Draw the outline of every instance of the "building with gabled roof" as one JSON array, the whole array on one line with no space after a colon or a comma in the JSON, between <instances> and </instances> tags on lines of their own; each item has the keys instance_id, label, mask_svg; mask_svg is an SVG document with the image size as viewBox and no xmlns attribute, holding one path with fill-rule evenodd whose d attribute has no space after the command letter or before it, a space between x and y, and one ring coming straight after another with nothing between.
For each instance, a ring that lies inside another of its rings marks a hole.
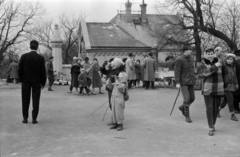
<instances>
[{"instance_id":1,"label":"building with gabled roof","mask_svg":"<svg viewBox=\"0 0 240 157\"><path fill-rule=\"evenodd\" d=\"M125 4L126 10L120 12L115 16L107 23L86 22L82 20L79 27L79 34L80 50L81 56L88 56L91 60L97 57L100 63L111 58L116 57L123 58L127 57L130 52L134 54L136 59L142 59L142 54L145 53L152 52L155 56L156 60L162 61L166 58L167 54L173 50L180 52L179 46L173 45L167 45L163 38L162 41L158 35L157 37L155 30L158 29L160 23L160 26L163 31L165 26L167 30L167 21L171 21L171 23L177 23L182 19L177 15L167 15L147 14L147 4L143 2L140 6L141 9L140 14L132 14L131 8L132 4L129 0Z\"/></svg>"}]
</instances>

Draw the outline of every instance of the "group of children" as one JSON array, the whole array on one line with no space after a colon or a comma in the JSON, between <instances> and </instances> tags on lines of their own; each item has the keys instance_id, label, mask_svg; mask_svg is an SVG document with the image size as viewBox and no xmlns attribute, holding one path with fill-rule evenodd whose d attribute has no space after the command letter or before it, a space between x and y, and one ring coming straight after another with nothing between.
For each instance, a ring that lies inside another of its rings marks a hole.
<instances>
[{"instance_id":1,"label":"group of children","mask_svg":"<svg viewBox=\"0 0 240 157\"><path fill-rule=\"evenodd\" d=\"M234 55L238 53L236 50L235 54L229 53L225 56L222 54L220 46L214 50L210 49L206 50L202 63L202 74L198 75L203 78L203 82L202 93L203 94L206 107L206 111L208 123L210 129L209 136L213 136L215 131L215 126L217 118L221 109L228 103L229 109L231 113L231 120L238 121L237 117L235 115L235 110L233 106L234 98L232 93L238 89L238 81L236 75L236 55ZM222 98L225 99L221 102Z\"/></svg>"}]
</instances>

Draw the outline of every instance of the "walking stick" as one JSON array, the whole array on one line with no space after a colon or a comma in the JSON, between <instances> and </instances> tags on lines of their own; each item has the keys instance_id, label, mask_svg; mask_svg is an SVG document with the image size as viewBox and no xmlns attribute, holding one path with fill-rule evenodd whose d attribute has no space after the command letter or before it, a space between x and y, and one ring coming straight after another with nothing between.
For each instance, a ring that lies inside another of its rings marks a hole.
<instances>
[{"instance_id":1,"label":"walking stick","mask_svg":"<svg viewBox=\"0 0 240 157\"><path fill-rule=\"evenodd\" d=\"M108 106L105 112L103 118L103 122L105 117L105 116L108 110L109 106Z\"/></svg>"},{"instance_id":2,"label":"walking stick","mask_svg":"<svg viewBox=\"0 0 240 157\"><path fill-rule=\"evenodd\" d=\"M103 104L93 112L92 111L91 115L94 113L103 106L109 101L107 101Z\"/></svg>"},{"instance_id":3,"label":"walking stick","mask_svg":"<svg viewBox=\"0 0 240 157\"><path fill-rule=\"evenodd\" d=\"M180 87L176 98L173 106L171 111L170 115L170 117L172 113L175 106L177 100L180 92Z\"/></svg>"}]
</instances>

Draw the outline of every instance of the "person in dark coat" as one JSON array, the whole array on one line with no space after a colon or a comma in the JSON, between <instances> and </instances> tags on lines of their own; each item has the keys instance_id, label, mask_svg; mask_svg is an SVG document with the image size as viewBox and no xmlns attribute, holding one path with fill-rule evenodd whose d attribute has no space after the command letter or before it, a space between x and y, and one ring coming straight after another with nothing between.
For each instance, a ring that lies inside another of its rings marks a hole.
<instances>
[{"instance_id":1,"label":"person in dark coat","mask_svg":"<svg viewBox=\"0 0 240 157\"><path fill-rule=\"evenodd\" d=\"M235 116L234 109L234 98L232 92L236 91L239 87L238 88L238 84L236 76L236 66L235 60L236 56L234 54L230 53L229 54L228 53L225 61L224 59L225 64L224 64L227 69L228 73L228 79L229 77L228 84L229 85L224 88L224 94L225 96L222 102L219 107L218 117L220 117L220 110L223 109L228 103L229 110L231 114L231 120L236 121L238 121L237 117Z\"/></svg>"},{"instance_id":2,"label":"person in dark coat","mask_svg":"<svg viewBox=\"0 0 240 157\"><path fill-rule=\"evenodd\" d=\"M137 60L135 65L136 79L134 83L135 87L138 87L136 86L140 87L141 72L141 67L140 60Z\"/></svg>"},{"instance_id":3,"label":"person in dark coat","mask_svg":"<svg viewBox=\"0 0 240 157\"><path fill-rule=\"evenodd\" d=\"M189 110L190 105L194 102L195 98L194 87L196 79L195 75L194 68L193 58L191 57L192 53L192 48L188 45L184 45L183 50L183 55L177 58L175 64L174 71L175 75L176 87L181 89L181 92L183 96L183 105L180 106L179 109L185 117L185 121L189 123L193 122L192 121L189 114L190 111Z\"/></svg>"},{"instance_id":4,"label":"person in dark coat","mask_svg":"<svg viewBox=\"0 0 240 157\"><path fill-rule=\"evenodd\" d=\"M94 94L94 88L99 88L99 94L105 94L101 92L102 82L100 71L100 67L98 63L98 59L97 61L96 57L93 61L93 63L90 68L89 77L90 77L92 81L91 80L92 84L92 91Z\"/></svg>"},{"instance_id":5,"label":"person in dark coat","mask_svg":"<svg viewBox=\"0 0 240 157\"><path fill-rule=\"evenodd\" d=\"M38 54L37 52L39 44L37 40L33 40L30 42L30 46L31 52L22 55L20 60L19 67L19 78L22 83L22 105L23 123L28 123L28 112L30 103L31 91L32 93L32 102L33 106L32 115L32 123L34 124L38 123L37 119L39 111L39 104L41 91L44 87L46 82L46 77L45 62L44 57Z\"/></svg>"},{"instance_id":6,"label":"person in dark coat","mask_svg":"<svg viewBox=\"0 0 240 157\"><path fill-rule=\"evenodd\" d=\"M71 69L72 78L72 82L71 83L73 88L77 89L76 90L75 94L79 94L78 90L79 86L78 77L80 73L81 66L80 62L81 64L81 59L77 59L75 63L73 65Z\"/></svg>"},{"instance_id":7,"label":"person in dark coat","mask_svg":"<svg viewBox=\"0 0 240 157\"><path fill-rule=\"evenodd\" d=\"M71 70L70 70L71 79L71 83L70 84L68 93L72 93L73 86L72 85L73 76ZM71 64L71 69L72 69L74 63L76 63L77 57L73 57L73 60Z\"/></svg>"},{"instance_id":8,"label":"person in dark coat","mask_svg":"<svg viewBox=\"0 0 240 157\"><path fill-rule=\"evenodd\" d=\"M238 91L237 89L234 93L233 91L234 101L234 105L235 113L238 114L240 113L240 106L239 108L240 102L240 50L236 50L234 54L236 55L236 76L238 83L238 88L239 86Z\"/></svg>"},{"instance_id":9,"label":"person in dark coat","mask_svg":"<svg viewBox=\"0 0 240 157\"><path fill-rule=\"evenodd\" d=\"M17 81L18 77L19 79L18 74L18 63L17 65L16 61L13 61L10 65L9 70L10 74L10 78L13 79L13 80L16 85Z\"/></svg>"},{"instance_id":10,"label":"person in dark coat","mask_svg":"<svg viewBox=\"0 0 240 157\"><path fill-rule=\"evenodd\" d=\"M52 64L54 57L51 56L49 59L49 62L46 63L46 72L49 84L48 91L53 91L52 88L52 86L54 82L55 81L54 76L53 64Z\"/></svg>"},{"instance_id":11,"label":"person in dark coat","mask_svg":"<svg viewBox=\"0 0 240 157\"><path fill-rule=\"evenodd\" d=\"M144 59L144 64L143 62L144 68L144 73L145 89L148 90L149 88L151 82L151 88L154 89L155 76L155 72L156 68L155 59L153 58L153 54L151 53L149 53L148 57Z\"/></svg>"}]
</instances>

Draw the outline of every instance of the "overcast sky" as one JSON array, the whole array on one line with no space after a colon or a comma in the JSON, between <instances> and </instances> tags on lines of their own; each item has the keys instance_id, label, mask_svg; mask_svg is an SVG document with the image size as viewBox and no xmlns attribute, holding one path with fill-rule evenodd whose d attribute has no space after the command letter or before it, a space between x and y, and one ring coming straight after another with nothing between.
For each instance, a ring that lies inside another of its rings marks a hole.
<instances>
[{"instance_id":1,"label":"overcast sky","mask_svg":"<svg viewBox=\"0 0 240 157\"><path fill-rule=\"evenodd\" d=\"M46 9L48 13L47 16L56 17L64 13L65 13L69 16L74 14L76 15L82 12L88 15L86 19L87 22L108 22L117 14L117 10L125 10L125 5L123 4L127 2L127 0L38 0ZM148 14L152 14L156 13L154 6L158 0L145 0L145 2L148 6L147 7L147 12ZM139 6L142 2L142 0L130 0L131 3L133 3L132 8L133 11L138 10L136 11L140 11L140 6Z\"/></svg>"}]
</instances>

